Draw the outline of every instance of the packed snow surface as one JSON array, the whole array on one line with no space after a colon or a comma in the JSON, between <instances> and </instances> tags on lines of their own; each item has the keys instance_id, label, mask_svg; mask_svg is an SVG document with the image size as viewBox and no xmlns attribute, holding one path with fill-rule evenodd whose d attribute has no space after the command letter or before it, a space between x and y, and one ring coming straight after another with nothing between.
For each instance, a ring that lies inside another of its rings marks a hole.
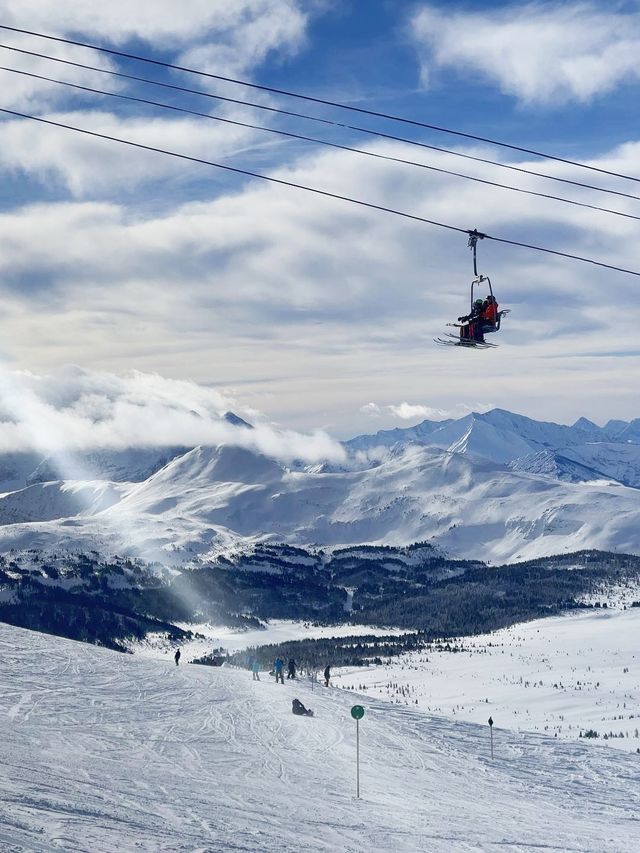
<instances>
[{"instance_id":1,"label":"packed snow surface","mask_svg":"<svg viewBox=\"0 0 640 853\"><path fill-rule=\"evenodd\" d=\"M638 851L638 756L589 744L563 742L545 735L514 733L495 727L495 760L490 759L487 727L431 715L332 688L312 691L303 683L276 685L265 678L257 684L246 671L199 667L139 658L0 625L0 736L0 848L9 851L252 851L348 851L396 851L442 853L465 851ZM361 724L361 800L355 798L355 724L348 711L358 701L367 709ZM290 706L294 695L316 711L315 718L293 717Z\"/></svg>"}]
</instances>

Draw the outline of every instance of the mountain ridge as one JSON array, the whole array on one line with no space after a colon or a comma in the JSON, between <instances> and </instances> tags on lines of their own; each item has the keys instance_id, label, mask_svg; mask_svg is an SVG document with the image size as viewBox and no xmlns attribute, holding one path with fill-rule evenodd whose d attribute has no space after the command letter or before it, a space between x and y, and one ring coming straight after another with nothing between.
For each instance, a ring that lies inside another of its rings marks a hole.
<instances>
[{"instance_id":1,"label":"mountain ridge","mask_svg":"<svg viewBox=\"0 0 640 853\"><path fill-rule=\"evenodd\" d=\"M634 441L636 422L611 421L603 428L579 418L573 426L538 421L500 409L440 422L425 421L413 427L357 437L344 444L346 455L341 462L289 466L263 453L233 444L187 448L148 448L86 453L71 462L71 478L35 483L0 495L0 548L35 546L127 554L175 564L262 542L335 548L371 544L401 546L427 540L453 557L507 563L587 548L640 553L640 440ZM98 476L91 478L91 460L97 460ZM19 458L23 471L34 458ZM251 426L237 425L244 434Z\"/></svg>"}]
</instances>

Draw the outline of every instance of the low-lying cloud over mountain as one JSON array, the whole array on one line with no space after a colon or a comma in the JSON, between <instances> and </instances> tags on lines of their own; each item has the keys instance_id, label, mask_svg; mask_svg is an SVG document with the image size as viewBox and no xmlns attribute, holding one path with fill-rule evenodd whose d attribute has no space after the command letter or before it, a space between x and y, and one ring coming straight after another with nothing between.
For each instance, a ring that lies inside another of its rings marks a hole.
<instances>
[{"instance_id":1,"label":"low-lying cloud over mountain","mask_svg":"<svg viewBox=\"0 0 640 853\"><path fill-rule=\"evenodd\" d=\"M126 450L132 448L214 446L221 444L250 448L285 461L297 459L309 463L324 460L340 461L346 455L341 445L321 430L306 434L280 429L268 423L254 410L244 411L248 418L255 421L249 430L245 420L230 413L236 402L228 395L186 380L174 380L134 371L121 376L70 368L49 376L39 376L29 373L0 372L0 451L7 453L32 451L51 457L62 478L78 474L77 468L84 468L84 479L92 479L91 466L74 460L73 453L95 450Z\"/></svg>"}]
</instances>

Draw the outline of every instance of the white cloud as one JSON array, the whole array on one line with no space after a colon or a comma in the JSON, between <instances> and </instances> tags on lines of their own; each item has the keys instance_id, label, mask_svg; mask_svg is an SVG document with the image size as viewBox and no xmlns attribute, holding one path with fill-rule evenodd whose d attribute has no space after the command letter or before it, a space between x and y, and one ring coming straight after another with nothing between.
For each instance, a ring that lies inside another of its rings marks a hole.
<instances>
[{"instance_id":1,"label":"white cloud","mask_svg":"<svg viewBox=\"0 0 640 853\"><path fill-rule=\"evenodd\" d=\"M497 9L477 11L442 11L427 5L415 14L410 27L419 53L423 83L428 84L432 73L438 69L482 75L506 93L528 103L561 104L570 101L586 102L624 83L640 81L640 11L625 11L620 5L590 2L510 4Z\"/></svg>"},{"instance_id":2,"label":"white cloud","mask_svg":"<svg viewBox=\"0 0 640 853\"><path fill-rule=\"evenodd\" d=\"M12 119L0 123L0 168L11 171L20 171L47 183L61 183L75 197L85 197L130 190L144 183L161 178L178 178L182 176L218 178L220 173L210 168L207 174L201 165L78 133L62 128L40 125L24 119ZM140 144L214 161L224 160L255 142L257 133L246 128L194 118L121 118L108 112L79 110L69 113L52 113L42 116L49 120L128 140Z\"/></svg>"},{"instance_id":3,"label":"white cloud","mask_svg":"<svg viewBox=\"0 0 640 853\"><path fill-rule=\"evenodd\" d=\"M273 50L283 54L294 54L304 44L307 21L298 4L290 0L285 1L262 3L264 8L259 12L259 4L245 7L244 15L226 30L226 38L208 39L206 43L184 51L179 58L177 64L228 77L239 76L251 68L259 66Z\"/></svg>"},{"instance_id":4,"label":"white cloud","mask_svg":"<svg viewBox=\"0 0 640 853\"><path fill-rule=\"evenodd\" d=\"M377 404L373 402L370 402L360 407L360 412L366 415L377 418L381 416L384 410Z\"/></svg>"},{"instance_id":5,"label":"white cloud","mask_svg":"<svg viewBox=\"0 0 640 853\"><path fill-rule=\"evenodd\" d=\"M304 4L298 0L191 0L177 4L175 0L155 0L151 3L126 0L112 0L108 3L91 4L90 12L86 0L66 0L62 4L53 0L0 0L0 11L7 24L23 28L27 20L29 24L28 29L54 34L84 34L98 37L118 44L134 39L173 48L197 39L211 38L221 43L230 34L235 41L238 29L253 28L274 46L281 41L288 43L304 31Z\"/></svg>"},{"instance_id":6,"label":"white cloud","mask_svg":"<svg viewBox=\"0 0 640 853\"><path fill-rule=\"evenodd\" d=\"M443 419L447 415L443 415L442 411L431 407L417 404L410 404L405 402L395 405L390 405L388 408L392 415L403 420L412 420L418 418L432 419L437 420Z\"/></svg>"},{"instance_id":7,"label":"white cloud","mask_svg":"<svg viewBox=\"0 0 640 853\"><path fill-rule=\"evenodd\" d=\"M135 371L120 376L103 372L91 372L75 368L67 368L54 374L38 375L26 372L0 370L0 451L37 450L45 454L56 454L95 449L122 449L139 447L215 445L226 444L248 448L284 461L299 460L306 462L344 459L344 452L341 446L320 429L305 435L291 430L280 430L266 423L256 423L253 429L234 425L221 418L225 412L236 407L234 401L216 390L185 380L172 380Z\"/></svg>"},{"instance_id":8,"label":"white cloud","mask_svg":"<svg viewBox=\"0 0 640 853\"><path fill-rule=\"evenodd\" d=\"M39 0L0 0L0 21L37 31L121 46L131 39L147 41L153 47L137 51L152 57L162 49L161 59L214 73L247 77L270 55L289 56L303 48L309 16L322 8L317 2L310 5L297 0L219 0L156 0L152 3L132 3L122 0L97 5L88 16L86 0L68 0L63 4ZM47 118L206 159L224 159L254 148L268 149L276 143L274 137L204 119L188 119L147 106L134 118L117 118L117 101L2 70L3 107L27 113L37 112ZM56 178L75 196L112 192L163 177L181 176L196 168L161 155L153 155L33 123L9 119L0 123L0 166L8 170L19 169L42 180ZM0 49L0 65L108 91L166 101L166 94L143 92L124 80ZM0 30L1 41L12 46L115 71L120 60L102 53ZM222 102L205 101L196 110L251 122L252 114ZM247 92L229 84L191 77L186 84L243 98ZM153 77L152 70L141 68L136 73ZM87 101L98 109L77 106ZM267 103L267 94L253 96ZM120 69L132 74L130 65ZM263 114L259 123L269 123Z\"/></svg>"},{"instance_id":9,"label":"white cloud","mask_svg":"<svg viewBox=\"0 0 640 853\"><path fill-rule=\"evenodd\" d=\"M304 46L309 16L321 9L321 4L296 0L189 0L179 3L174 0L159 0L132 3L128 0L112 0L108 3L92 4L88 14L87 0L66 0L62 4L53 0L0 0L0 19L8 25L44 33L123 49L130 40L145 42L155 50L163 50L162 60L225 76L247 76L272 53L282 57L293 55ZM106 54L0 30L4 43L101 67L106 63ZM77 78L79 73L68 67L22 57L19 67L68 80ZM11 99L14 103L22 92L24 105L33 99L33 91L36 87L41 98L48 94L54 104L62 94L50 84L36 84L23 79ZM0 51L0 59L7 55L9 65L16 66L16 55ZM199 82L202 87L221 85L201 78ZM150 47L135 52L150 56ZM84 74L85 85L92 78Z\"/></svg>"},{"instance_id":10,"label":"white cloud","mask_svg":"<svg viewBox=\"0 0 640 853\"><path fill-rule=\"evenodd\" d=\"M485 403L478 403L471 405L460 403L447 410L421 404L411 404L404 401L398 404L381 405L371 402L361 407L361 412L372 417L390 416L396 419L407 420L425 419L435 421L460 418L472 412L485 412L495 407L491 404Z\"/></svg>"},{"instance_id":11,"label":"white cloud","mask_svg":"<svg viewBox=\"0 0 640 853\"><path fill-rule=\"evenodd\" d=\"M3 95L1 107L26 112L38 111L64 102L72 89L24 75L1 71L0 77ZM0 65L29 73L113 92L122 89L121 81L112 76L56 63L43 59L8 50L0 50ZM115 68L113 61L104 54L92 54L79 59L77 49L64 44L49 45L43 50L31 37L6 33L0 29L0 41L11 46L35 52L43 52L61 59L82 62L109 71Z\"/></svg>"}]
</instances>

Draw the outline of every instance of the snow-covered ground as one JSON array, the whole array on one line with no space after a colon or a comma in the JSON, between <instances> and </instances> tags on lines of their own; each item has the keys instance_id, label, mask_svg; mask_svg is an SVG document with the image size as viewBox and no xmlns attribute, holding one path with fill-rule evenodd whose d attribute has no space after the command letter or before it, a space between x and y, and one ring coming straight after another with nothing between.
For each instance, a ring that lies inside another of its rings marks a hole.
<instances>
[{"instance_id":1,"label":"snow-covered ground","mask_svg":"<svg viewBox=\"0 0 640 853\"><path fill-rule=\"evenodd\" d=\"M350 624L329 626L290 620L270 620L264 628L243 630L224 626L213 626L207 623L177 623L180 628L202 635L204 639L198 638L180 644L181 654L186 662L222 648L224 652L232 653L247 648L264 645L328 637L342 637L354 635L391 635L398 636L410 632L405 629L376 627ZM133 653L149 658L162 659L175 653L177 644L168 640L165 634L157 635L151 634L143 641L136 641L128 644Z\"/></svg>"},{"instance_id":2,"label":"snow-covered ground","mask_svg":"<svg viewBox=\"0 0 640 853\"><path fill-rule=\"evenodd\" d=\"M640 608L621 610L609 608L533 621L489 634L455 640L464 650L456 653L437 651L407 654L383 666L334 670L334 684L362 690L366 695L409 706L418 710L446 715L452 719L486 723L491 715L496 725L518 731L538 731L557 738L576 740L589 729L598 732L600 738L586 742L602 744L636 752L640 747Z\"/></svg>"},{"instance_id":3,"label":"snow-covered ground","mask_svg":"<svg viewBox=\"0 0 640 853\"><path fill-rule=\"evenodd\" d=\"M396 851L440 853L507 850L520 853L544 850L619 853L638 850L640 792L637 756L581 742L565 743L550 736L507 732L497 718L495 761L490 760L486 726L447 719L368 698L361 729L361 800L355 799L355 724L348 711L359 698L337 689L311 691L303 684L254 683L246 671L187 666L121 654L0 624L0 849L8 851L267 851L304 853L308 851ZM290 710L294 694L317 711L314 719L293 717Z\"/></svg>"}]
</instances>

